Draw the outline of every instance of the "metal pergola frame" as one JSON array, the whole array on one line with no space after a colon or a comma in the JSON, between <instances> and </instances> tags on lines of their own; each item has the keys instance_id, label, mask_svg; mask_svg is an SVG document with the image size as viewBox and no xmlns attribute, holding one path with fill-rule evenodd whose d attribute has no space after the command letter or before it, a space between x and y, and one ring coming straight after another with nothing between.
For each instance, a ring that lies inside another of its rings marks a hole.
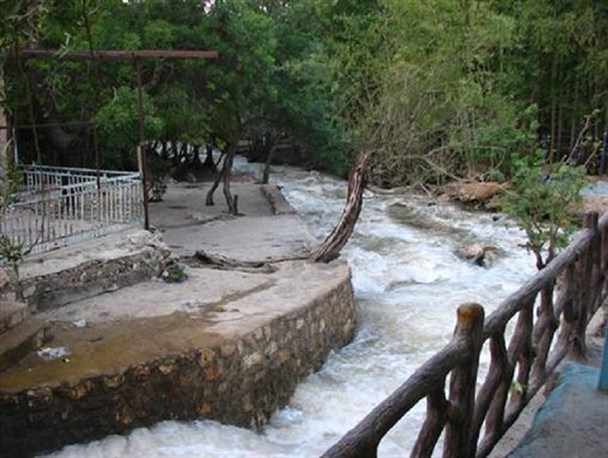
<instances>
[{"instance_id":1,"label":"metal pergola frame","mask_svg":"<svg viewBox=\"0 0 608 458\"><path fill-rule=\"evenodd\" d=\"M190 50L170 50L154 49L132 50L73 50L43 49L29 49L11 50L14 55L18 54L25 58L63 58L79 60L108 60L129 61L134 62L137 80L138 100L139 142L138 151L138 164L142 182L143 192L144 218L144 229L149 230L149 205L146 184L146 166L145 135L143 105L143 96L141 72L141 58L189 59L217 59L220 54L216 51Z\"/></svg>"}]
</instances>

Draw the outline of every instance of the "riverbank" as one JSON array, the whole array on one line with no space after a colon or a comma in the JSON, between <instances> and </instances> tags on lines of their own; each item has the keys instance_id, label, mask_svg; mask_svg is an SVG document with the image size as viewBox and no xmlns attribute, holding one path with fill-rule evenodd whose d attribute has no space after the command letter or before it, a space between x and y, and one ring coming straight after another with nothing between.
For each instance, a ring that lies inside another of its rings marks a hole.
<instances>
[{"instance_id":1,"label":"riverbank","mask_svg":"<svg viewBox=\"0 0 608 458\"><path fill-rule=\"evenodd\" d=\"M196 250L238 261L234 268L198 264L194 258L178 263L185 273L184 282L168 283L148 273L147 278L129 285L113 283L55 307L48 302L34 317L48 324L47 334L53 337L40 352L31 352L17 364L0 373L0 446L11 456L21 456L126 431L169 419L213 419L229 424L257 429L264 425L272 413L287 403L301 378L320 367L330 350L350 342L355 328L353 295L348 266L343 260L328 264L313 264L298 259L315 243L302 222L276 189L245 182L234 184L244 216L234 217L223 214L223 205L204 207L204 187L196 184L176 184L169 189L164 201L151 205L151 222L166 241L166 245L159 242L158 250L171 250L173 257L190 258ZM118 234L96 241L102 245L93 250L90 245L72 246L67 257L60 250L29 259L21 270L26 278L53 273L56 282L61 283L61 265L71 265L70 278L87 278L93 274L81 266L96 266L120 245L140 237L136 234ZM138 270L135 264L116 268L118 272ZM258 260L259 267L237 264ZM148 246L152 243L144 237L141 243Z\"/></svg>"}]
</instances>

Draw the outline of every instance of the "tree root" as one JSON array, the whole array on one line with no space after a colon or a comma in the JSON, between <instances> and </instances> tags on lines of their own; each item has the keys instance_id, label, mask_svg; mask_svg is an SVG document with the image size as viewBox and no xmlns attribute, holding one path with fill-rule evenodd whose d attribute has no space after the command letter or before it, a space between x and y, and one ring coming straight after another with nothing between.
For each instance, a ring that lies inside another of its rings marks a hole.
<instances>
[{"instance_id":1,"label":"tree root","mask_svg":"<svg viewBox=\"0 0 608 458\"><path fill-rule=\"evenodd\" d=\"M221 255L211 254L200 250L195 252L193 256L183 259L184 262L192 267L207 267L222 270L235 270L252 273L271 273L276 272L277 268L264 261L244 261L233 259Z\"/></svg>"}]
</instances>

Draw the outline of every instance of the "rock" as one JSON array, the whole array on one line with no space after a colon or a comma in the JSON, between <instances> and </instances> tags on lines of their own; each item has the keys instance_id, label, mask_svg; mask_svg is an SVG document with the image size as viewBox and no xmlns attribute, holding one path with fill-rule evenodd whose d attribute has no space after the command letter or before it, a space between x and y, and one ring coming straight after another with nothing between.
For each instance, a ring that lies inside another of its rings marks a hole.
<instances>
[{"instance_id":1,"label":"rock","mask_svg":"<svg viewBox=\"0 0 608 458\"><path fill-rule=\"evenodd\" d=\"M509 183L487 182L473 182L463 184L459 187L458 192L457 199L463 202L487 202L499 193L509 188Z\"/></svg>"},{"instance_id":2,"label":"rock","mask_svg":"<svg viewBox=\"0 0 608 458\"><path fill-rule=\"evenodd\" d=\"M599 213L601 215L608 210L608 197L604 196L584 196L583 198L584 208L584 212L590 212L594 211Z\"/></svg>"},{"instance_id":3,"label":"rock","mask_svg":"<svg viewBox=\"0 0 608 458\"><path fill-rule=\"evenodd\" d=\"M461 248L456 252L459 256L479 266L488 268L500 255L500 249L494 246L488 245L483 245L479 243L475 243Z\"/></svg>"},{"instance_id":4,"label":"rock","mask_svg":"<svg viewBox=\"0 0 608 458\"><path fill-rule=\"evenodd\" d=\"M9 286L10 284L11 283L15 281L16 277L13 272L12 270L7 267L2 267L4 268L0 268L0 290L5 288Z\"/></svg>"}]
</instances>

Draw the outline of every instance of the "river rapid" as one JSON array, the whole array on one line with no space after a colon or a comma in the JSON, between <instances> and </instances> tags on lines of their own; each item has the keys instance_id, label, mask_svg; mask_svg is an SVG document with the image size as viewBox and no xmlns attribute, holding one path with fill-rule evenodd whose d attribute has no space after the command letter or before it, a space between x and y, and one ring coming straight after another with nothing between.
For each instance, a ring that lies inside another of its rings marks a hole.
<instances>
[{"instance_id":1,"label":"river rapid","mask_svg":"<svg viewBox=\"0 0 608 458\"><path fill-rule=\"evenodd\" d=\"M69 446L51 456L72 457L309 457L318 456L361 419L449 340L455 323L455 309L463 302L479 302L489 314L502 299L515 290L534 272L534 258L519 246L525 241L522 232L503 215L467 211L448 203L437 203L430 198L409 193L376 193L366 190L362 212L355 231L344 253L351 266L357 303L358 330L352 344L331 353L323 368L300 383L288 406L275 414L266 428L260 433L208 421L181 422L167 421L148 428L137 429L126 436L112 436L87 444ZM324 175L286 167L273 168L272 182L280 185L285 196L302 217L313 235L321 239L331 230L342 210L346 193L346 183ZM378 456L408 456L423 419L426 403L422 402L382 440ZM474 242L497 247L501 254L488 269L474 265L457 255L459 249ZM236 166L258 174L260 170L240 159ZM481 362L481 370L487 369L487 356Z\"/></svg>"}]
</instances>

